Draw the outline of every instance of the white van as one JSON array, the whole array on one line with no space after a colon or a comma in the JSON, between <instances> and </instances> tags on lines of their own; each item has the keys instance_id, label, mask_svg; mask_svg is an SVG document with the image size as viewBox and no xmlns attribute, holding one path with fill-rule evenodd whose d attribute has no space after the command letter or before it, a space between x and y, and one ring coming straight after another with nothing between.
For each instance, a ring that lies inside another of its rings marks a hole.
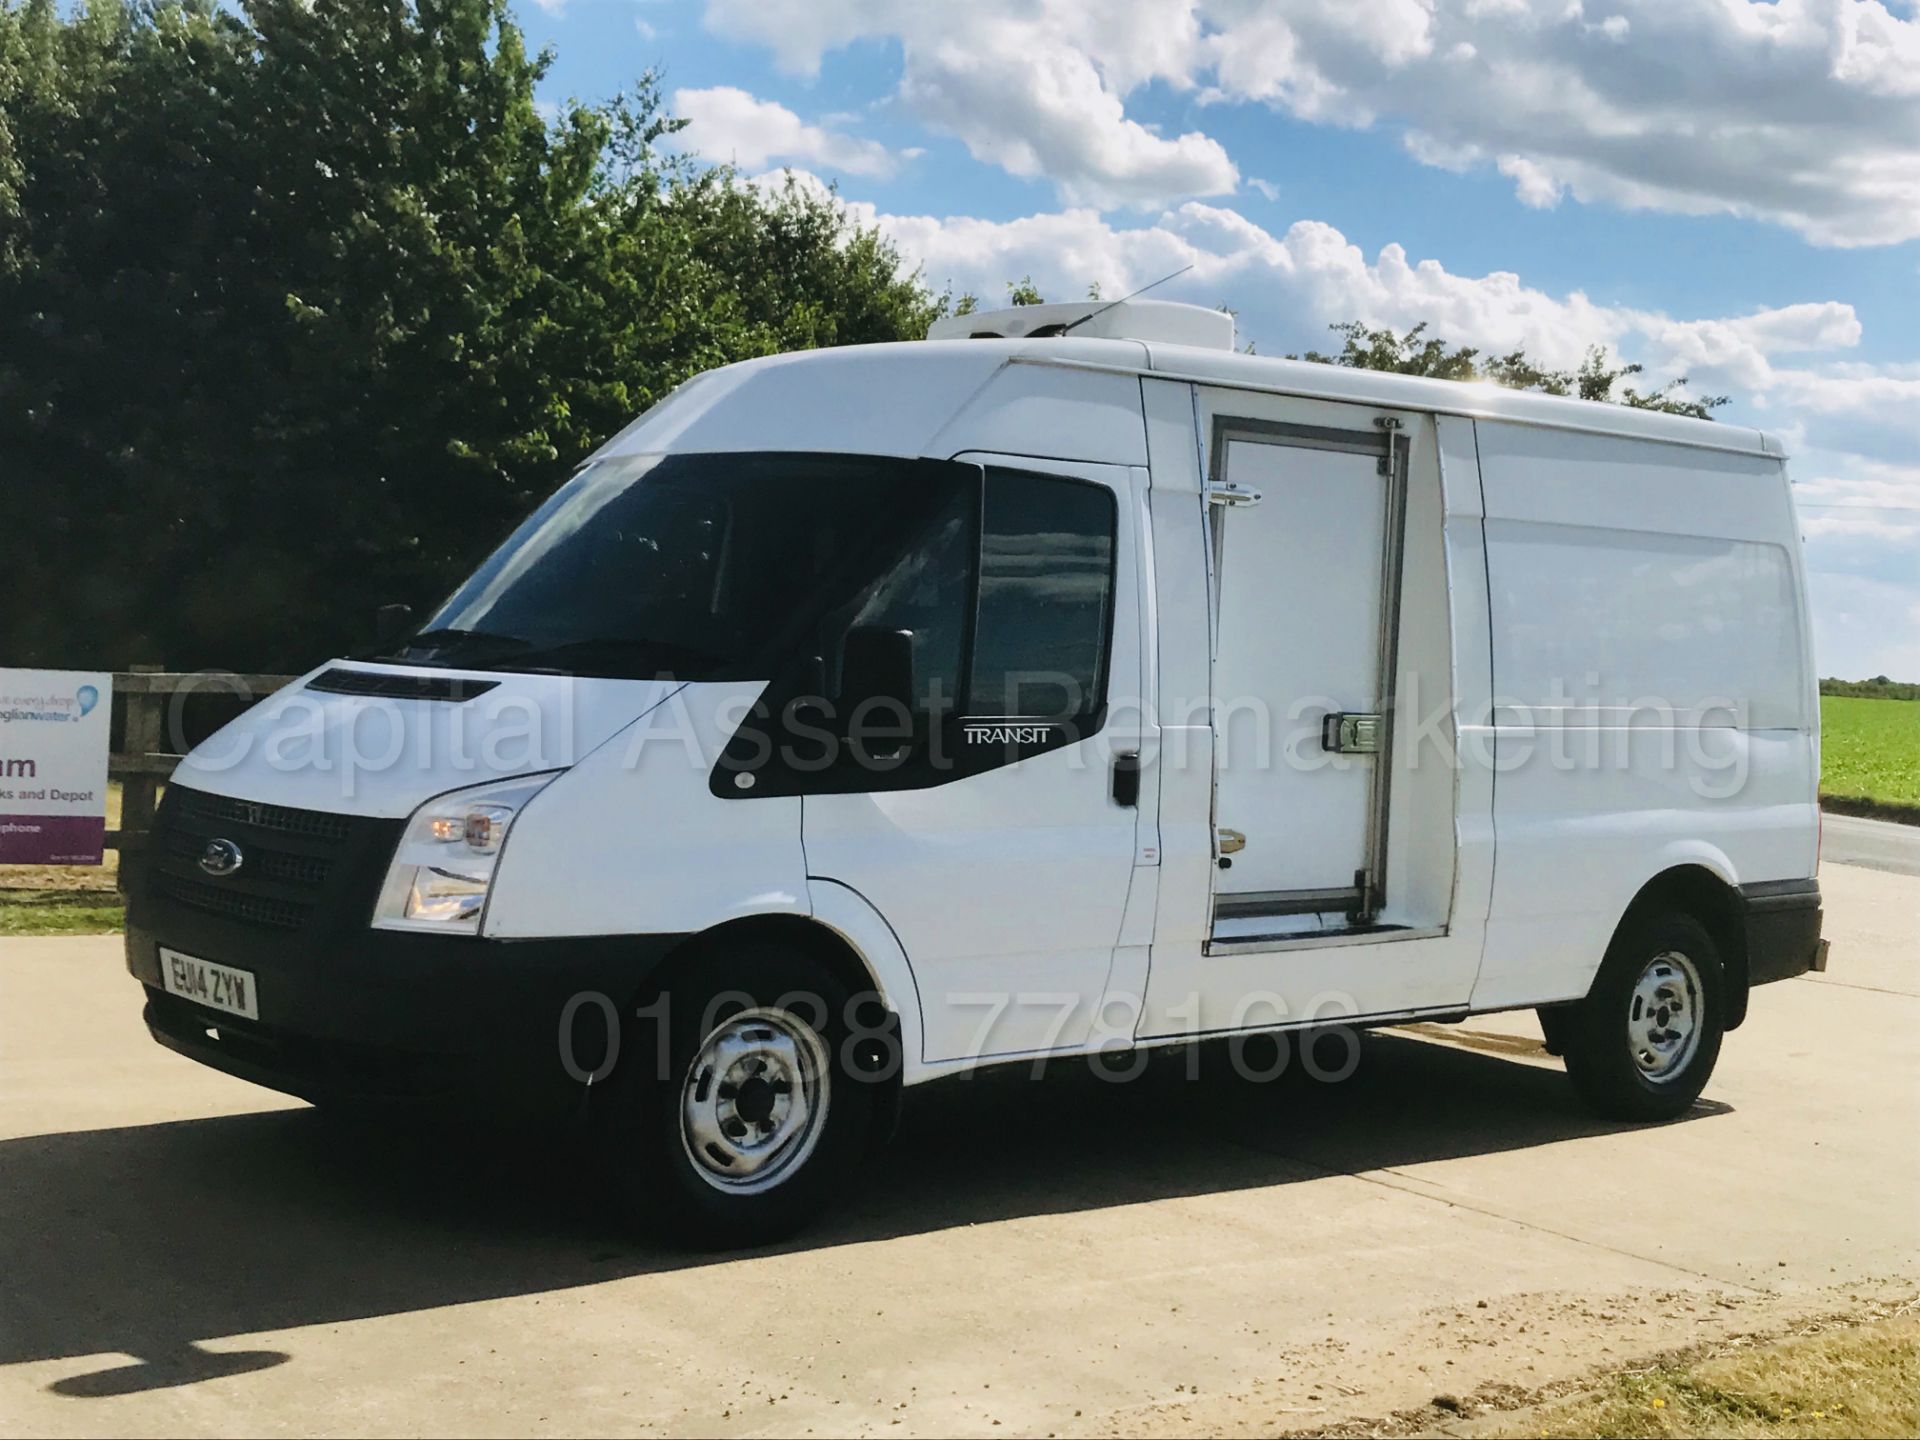
<instances>
[{"instance_id":1,"label":"white van","mask_svg":"<svg viewBox=\"0 0 1920 1440\"><path fill-rule=\"evenodd\" d=\"M1659 413L1236 353L1230 317L1181 305L1084 303L961 317L923 341L756 359L697 377L613 438L414 633L376 660L330 662L228 726L178 766L131 900L126 949L156 1040L209 1065L318 1102L424 1097L554 1102L590 1112L631 1201L713 1242L755 1242L799 1224L895 1115L901 1089L996 1061L1090 1054L1118 1077L1148 1048L1216 1036L1535 1009L1582 1094L1610 1116L1670 1118L1697 1098L1754 985L1820 968L1816 695L1796 522L1780 447L1761 433Z\"/></svg>"}]
</instances>

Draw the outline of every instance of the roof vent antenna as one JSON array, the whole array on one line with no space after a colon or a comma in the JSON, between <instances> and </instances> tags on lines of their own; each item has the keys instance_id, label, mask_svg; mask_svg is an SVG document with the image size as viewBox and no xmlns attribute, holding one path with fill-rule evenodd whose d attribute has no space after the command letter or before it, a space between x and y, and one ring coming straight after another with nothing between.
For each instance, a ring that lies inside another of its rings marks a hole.
<instances>
[{"instance_id":1,"label":"roof vent antenna","mask_svg":"<svg viewBox=\"0 0 1920 1440\"><path fill-rule=\"evenodd\" d=\"M1061 327L1058 334L1063 336L1078 327L1085 324L1112 309L1173 280L1196 267L1194 262L1097 309Z\"/></svg>"}]
</instances>

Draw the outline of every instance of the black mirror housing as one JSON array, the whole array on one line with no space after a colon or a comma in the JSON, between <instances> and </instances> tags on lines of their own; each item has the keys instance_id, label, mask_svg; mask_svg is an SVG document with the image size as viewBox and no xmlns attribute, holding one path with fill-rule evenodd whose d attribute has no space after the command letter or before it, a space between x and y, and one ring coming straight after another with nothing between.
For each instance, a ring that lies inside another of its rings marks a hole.
<instances>
[{"instance_id":1,"label":"black mirror housing","mask_svg":"<svg viewBox=\"0 0 1920 1440\"><path fill-rule=\"evenodd\" d=\"M889 701L898 704L906 715L914 712L913 631L858 625L847 632L842 645L840 686L837 702L843 722L856 708L870 701Z\"/></svg>"}]
</instances>

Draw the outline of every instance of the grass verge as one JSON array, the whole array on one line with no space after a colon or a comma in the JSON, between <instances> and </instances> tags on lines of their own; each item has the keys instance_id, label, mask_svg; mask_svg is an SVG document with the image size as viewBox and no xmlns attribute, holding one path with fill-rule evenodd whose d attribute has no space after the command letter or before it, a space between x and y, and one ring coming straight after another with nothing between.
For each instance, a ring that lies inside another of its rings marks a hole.
<instances>
[{"instance_id":1,"label":"grass verge","mask_svg":"<svg viewBox=\"0 0 1920 1440\"><path fill-rule=\"evenodd\" d=\"M0 936L24 936L108 934L121 932L124 926L124 908L118 893L111 889L62 888L58 889L0 887Z\"/></svg>"},{"instance_id":2,"label":"grass verge","mask_svg":"<svg viewBox=\"0 0 1920 1440\"><path fill-rule=\"evenodd\" d=\"M1911 825L1920 825L1920 804L1899 804L1875 800L1865 797L1827 794L1823 793L1820 798L1821 809L1831 814L1861 817Z\"/></svg>"},{"instance_id":3,"label":"grass verge","mask_svg":"<svg viewBox=\"0 0 1920 1440\"><path fill-rule=\"evenodd\" d=\"M1770 1345L1742 1348L1691 1363L1675 1362L1615 1376L1597 1388L1532 1410L1502 1416L1492 1428L1473 1433L1506 1436L1678 1437L1713 1436L1741 1440L1770 1440L1774 1437L1892 1437L1920 1435L1920 1315L1911 1312L1873 1323L1792 1337Z\"/></svg>"}]
</instances>

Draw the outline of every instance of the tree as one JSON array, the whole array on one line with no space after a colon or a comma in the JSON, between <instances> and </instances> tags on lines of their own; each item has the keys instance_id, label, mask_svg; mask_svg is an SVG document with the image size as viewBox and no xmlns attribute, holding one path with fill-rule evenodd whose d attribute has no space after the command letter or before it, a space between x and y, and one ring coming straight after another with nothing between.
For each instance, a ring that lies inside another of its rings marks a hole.
<instances>
[{"instance_id":1,"label":"tree","mask_svg":"<svg viewBox=\"0 0 1920 1440\"><path fill-rule=\"evenodd\" d=\"M1604 402L1615 401L1632 407L1711 419L1713 410L1728 403L1728 396L1689 398L1684 393L1688 382L1685 376L1647 393L1627 386L1617 397L1613 390L1620 381L1644 372L1641 364L1615 364L1604 347L1591 347L1577 371L1557 371L1541 367L1519 350L1483 361L1474 347L1453 347L1443 340L1427 336L1425 321L1400 334L1387 327L1372 328L1353 320L1328 327L1344 338L1341 350L1331 355L1313 351L1290 357L1313 362L1466 381L1487 380L1507 387Z\"/></svg>"},{"instance_id":2,"label":"tree","mask_svg":"<svg viewBox=\"0 0 1920 1440\"><path fill-rule=\"evenodd\" d=\"M0 559L19 602L0 611L0 661L113 666L137 660L295 669L360 642L375 603L431 600L604 438L690 374L732 360L799 346L919 337L938 305L878 234L852 227L833 198L790 181L766 191L662 148L675 129L651 75L615 100L542 118L533 94L551 56L529 55L504 0L242 0L238 11L210 0L93 0L70 12L50 0L0 0L0 467L16 522L0 530Z\"/></svg>"}]
</instances>

